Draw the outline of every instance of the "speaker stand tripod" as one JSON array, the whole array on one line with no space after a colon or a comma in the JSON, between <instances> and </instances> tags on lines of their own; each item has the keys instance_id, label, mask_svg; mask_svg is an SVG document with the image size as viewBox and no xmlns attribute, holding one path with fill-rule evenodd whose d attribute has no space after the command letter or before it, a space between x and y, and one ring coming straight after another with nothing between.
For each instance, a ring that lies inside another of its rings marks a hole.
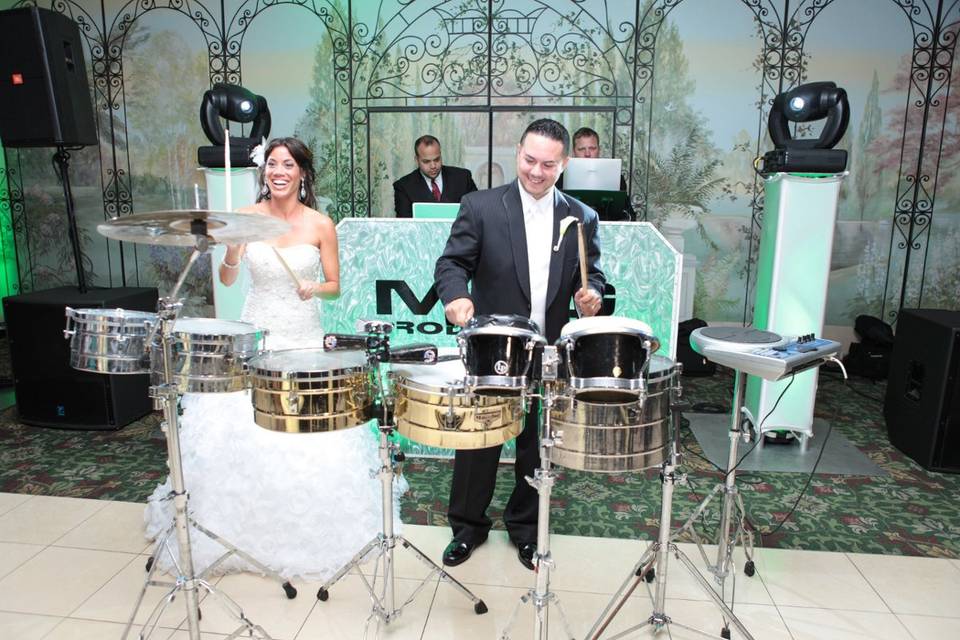
<instances>
[{"instance_id":1,"label":"speaker stand tripod","mask_svg":"<svg viewBox=\"0 0 960 640\"><path fill-rule=\"evenodd\" d=\"M665 627L676 626L706 637L716 637L716 635L676 622L666 612L666 590L669 555L673 555L687 570L704 592L720 610L724 621L721 637L729 638L729 624L733 625L746 640L754 639L739 619L706 580L690 559L678 548L671 535L672 502L675 484L684 482L683 475L677 471L680 461L678 445L681 404L679 400L680 388L677 382L672 388L670 453L661 470L662 503L658 539L646 550L606 607L587 635L587 640L598 640L640 584L645 581L651 569L654 570L656 583L654 592L651 596L653 611L645 621L606 639L613 640L623 637L645 627L652 627L656 632Z\"/></svg>"},{"instance_id":2,"label":"speaker stand tripod","mask_svg":"<svg viewBox=\"0 0 960 640\"><path fill-rule=\"evenodd\" d=\"M266 631L246 617L241 607L233 600L215 588L205 577L208 572L232 554L236 554L274 578L283 581L282 577L204 528L198 526L187 514L188 496L185 487L180 447L178 398L179 392L172 375L172 341L173 327L181 305L175 298L194 263L208 248L205 230L197 235L197 246L169 296L158 301L158 323L145 342L149 346L158 334L160 339L163 367L163 384L151 387L151 394L164 416L163 426L166 436L169 472L172 489L170 498L174 506L174 522L158 543L148 563L148 574L122 636L126 640L147 590L151 586L167 587L168 591L152 610L137 636L141 640L150 637L155 630L164 611L174 600L177 594L182 592L186 608L189 640L200 640L200 614L199 603L201 590L213 598L239 625L229 638L243 637L272 640ZM200 575L196 575L193 562L189 528L191 524L227 548L228 552ZM156 581L153 577L157 567L156 559L164 550L169 554L176 576L173 582ZM174 557L169 547L169 537L175 532L179 558ZM288 597L295 597L296 591L289 583L284 581L284 589Z\"/></svg>"},{"instance_id":3,"label":"speaker stand tripod","mask_svg":"<svg viewBox=\"0 0 960 640\"><path fill-rule=\"evenodd\" d=\"M406 606L411 603L434 576L448 583L473 603L475 613L479 615L488 612L486 604L403 536L394 533L394 517L393 500L396 465L403 460L403 453L388 438L395 429L389 416L392 396L383 393L383 386L379 368L383 355L389 353L388 338L384 335L377 335L378 351L367 351L374 369L375 395L384 399L382 416L379 427L379 456L381 465L378 473L381 483L382 505L382 532L372 539L347 563L319 588L317 598L321 601L328 601L330 589L354 568L361 578L373 603L371 613L367 620L367 626L376 618L378 627L381 622L388 625L399 617ZM401 605L396 605L396 583L394 551L398 546L409 551L423 564L431 570ZM375 569L371 580L360 570L360 566L365 564L372 558L375 562ZM379 328L374 333L388 330ZM378 589L377 580L382 579Z\"/></svg>"}]
</instances>

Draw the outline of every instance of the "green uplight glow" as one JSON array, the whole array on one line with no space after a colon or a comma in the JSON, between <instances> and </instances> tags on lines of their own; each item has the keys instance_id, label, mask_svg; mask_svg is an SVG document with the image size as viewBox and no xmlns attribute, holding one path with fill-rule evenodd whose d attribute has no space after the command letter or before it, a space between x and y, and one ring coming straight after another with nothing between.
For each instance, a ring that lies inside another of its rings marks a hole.
<instances>
[{"instance_id":1,"label":"green uplight glow","mask_svg":"<svg viewBox=\"0 0 960 640\"><path fill-rule=\"evenodd\" d=\"M20 293L19 280L13 229L11 204L6 172L6 157L2 146L0 146L0 298ZM4 320L2 307L0 307L0 321Z\"/></svg>"}]
</instances>

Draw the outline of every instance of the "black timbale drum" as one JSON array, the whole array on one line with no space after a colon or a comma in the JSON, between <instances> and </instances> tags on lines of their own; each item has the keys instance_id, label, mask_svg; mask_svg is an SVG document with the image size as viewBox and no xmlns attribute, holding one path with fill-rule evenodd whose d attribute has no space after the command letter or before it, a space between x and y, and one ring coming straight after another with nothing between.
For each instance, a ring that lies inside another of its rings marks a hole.
<instances>
[{"instance_id":1,"label":"black timbale drum","mask_svg":"<svg viewBox=\"0 0 960 640\"><path fill-rule=\"evenodd\" d=\"M516 315L481 315L471 319L466 327L457 336L461 357L466 371L465 384L476 393L483 395L507 395L516 394L526 388L535 375L533 365L546 340L540 333L538 326L528 318Z\"/></svg>"},{"instance_id":2,"label":"black timbale drum","mask_svg":"<svg viewBox=\"0 0 960 640\"><path fill-rule=\"evenodd\" d=\"M601 402L624 402L643 394L645 387L645 378L650 357L659 349L660 344L647 323L628 318L615 316L583 317L563 326L557 345L561 363L561 374L566 380L573 395L580 399Z\"/></svg>"}]
</instances>

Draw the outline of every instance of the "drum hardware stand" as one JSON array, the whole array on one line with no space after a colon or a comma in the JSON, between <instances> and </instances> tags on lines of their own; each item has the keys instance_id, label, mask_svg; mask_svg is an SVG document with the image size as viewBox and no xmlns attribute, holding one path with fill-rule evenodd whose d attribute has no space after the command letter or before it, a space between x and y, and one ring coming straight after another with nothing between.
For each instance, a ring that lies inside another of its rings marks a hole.
<instances>
[{"instance_id":1,"label":"drum hardware stand","mask_svg":"<svg viewBox=\"0 0 960 640\"><path fill-rule=\"evenodd\" d=\"M536 577L535 587L524 594L516 605L501 635L501 640L509 640L511 628L515 622L521 606L528 603L532 604L535 610L534 631L534 640L547 640L549 632L549 605L553 605L558 612L566 637L573 640L574 636L556 594L550 591L549 578L554 563L550 550L550 500L552 488L556 479L556 473L551 469L549 451L554 445L562 443L562 433L552 431L550 414L556 395L553 387L556 383L559 358L556 347L545 345L542 357L542 374L545 390L543 394L525 394L525 398L542 398L541 412L543 428L540 440L540 455L541 463L533 478L526 477L527 482L538 491L538 511L537 546L534 561Z\"/></svg>"},{"instance_id":2,"label":"drum hardware stand","mask_svg":"<svg viewBox=\"0 0 960 640\"><path fill-rule=\"evenodd\" d=\"M729 435L730 442L727 467L724 483L716 485L712 492L705 498L675 534L675 537L687 532L692 536L709 571L714 574L715 580L723 592L724 583L727 576L732 575L735 581L735 573L732 555L738 540L743 547L746 557L744 572L749 578L755 574L755 564L753 558L753 534L745 527L746 513L742 497L735 483L737 465L740 461L739 454L739 445L741 438L746 442L750 436L750 432L743 429L744 418L742 412L746 385L745 374L739 370L735 370L734 397ZM718 495L722 496L717 557L715 565L710 563L694 525L706 510L713 498Z\"/></svg>"},{"instance_id":3,"label":"drum hardware stand","mask_svg":"<svg viewBox=\"0 0 960 640\"><path fill-rule=\"evenodd\" d=\"M178 592L182 591L187 610L189 640L200 640L200 628L199 589L211 595L240 625L228 638L246 637L272 640L267 632L247 618L239 605L208 582L206 575L230 555L235 553L275 579L284 580L279 575L196 523L187 513L188 494L185 488L180 448L178 390L171 371L173 326L182 305L176 297L194 263L209 247L204 221L193 221L202 225L203 229L190 228L195 235L195 248L169 296L158 300L158 321L145 344L151 345L156 335L160 336L163 366L163 383L149 387L155 408L163 411L162 428L166 435L169 472L172 489L169 497L174 504L174 522L159 541L147 564L148 574L122 636L126 640L149 586L169 587L169 591L153 609L141 629L138 638L142 640L150 636L156 628L163 612L174 600ZM195 573L192 555L189 528L190 524L227 548L228 552L199 575ZM174 583L154 580L158 555L164 551L169 554L177 574ZM175 531L179 554L179 563L173 555L168 540ZM284 582L283 587L289 599L295 597L296 591L289 582Z\"/></svg>"},{"instance_id":4,"label":"drum hardware stand","mask_svg":"<svg viewBox=\"0 0 960 640\"><path fill-rule=\"evenodd\" d=\"M722 638L730 638L729 626L731 622L746 640L754 639L739 619L711 586L693 563L677 546L671 533L672 502L675 484L685 482L685 475L677 471L682 460L678 449L680 416L683 405L680 400L681 390L677 381L672 388L671 417L672 434L670 454L661 471L662 501L658 540L649 546L604 610L587 635L587 640L598 640L643 580L648 582L651 569L655 574L656 588L651 597L653 612L645 621L608 638L612 640L623 637L647 626L652 627L655 633L667 626L677 626L706 637L716 637L701 630L674 621L665 611L666 587L669 555L673 554L690 573L702 589L722 612L724 624L720 634Z\"/></svg>"},{"instance_id":5,"label":"drum hardware stand","mask_svg":"<svg viewBox=\"0 0 960 640\"><path fill-rule=\"evenodd\" d=\"M372 611L367 620L367 626L375 618L387 625L398 618L406 606L411 603L433 577L437 576L440 581L446 581L473 603L475 613L479 615L488 612L486 604L452 576L431 560L428 556L402 536L394 533L393 487L397 467L404 461L404 455L389 438L394 430L392 415L393 396L391 391L384 392L379 365L389 361L389 333L393 328L390 323L360 320L357 329L369 332L366 350L373 369L373 395L382 399L381 412L375 410L374 415L379 415L379 456L381 465L376 475L381 479L382 507L382 532L366 544L354 557L319 588L317 598L321 601L328 601L330 589L354 568L364 584L372 601ZM398 543L431 570L403 603L398 607L396 603L394 551ZM358 568L373 558L376 562L371 581ZM382 571L382 583L378 592L376 582ZM355 348L347 344L346 348Z\"/></svg>"}]
</instances>

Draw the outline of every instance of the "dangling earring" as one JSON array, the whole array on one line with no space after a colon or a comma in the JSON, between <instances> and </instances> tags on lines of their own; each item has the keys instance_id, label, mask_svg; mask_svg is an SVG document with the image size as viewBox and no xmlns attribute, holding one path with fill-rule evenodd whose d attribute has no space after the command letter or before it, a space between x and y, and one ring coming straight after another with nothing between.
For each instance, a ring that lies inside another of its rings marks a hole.
<instances>
[{"instance_id":1,"label":"dangling earring","mask_svg":"<svg viewBox=\"0 0 960 640\"><path fill-rule=\"evenodd\" d=\"M269 195L269 188L268 186L265 182L260 189L260 193L262 197L267 198Z\"/></svg>"},{"instance_id":2,"label":"dangling earring","mask_svg":"<svg viewBox=\"0 0 960 640\"><path fill-rule=\"evenodd\" d=\"M300 200L303 201L307 198L306 197L305 183L303 178L301 178L301 187L299 192Z\"/></svg>"}]
</instances>

